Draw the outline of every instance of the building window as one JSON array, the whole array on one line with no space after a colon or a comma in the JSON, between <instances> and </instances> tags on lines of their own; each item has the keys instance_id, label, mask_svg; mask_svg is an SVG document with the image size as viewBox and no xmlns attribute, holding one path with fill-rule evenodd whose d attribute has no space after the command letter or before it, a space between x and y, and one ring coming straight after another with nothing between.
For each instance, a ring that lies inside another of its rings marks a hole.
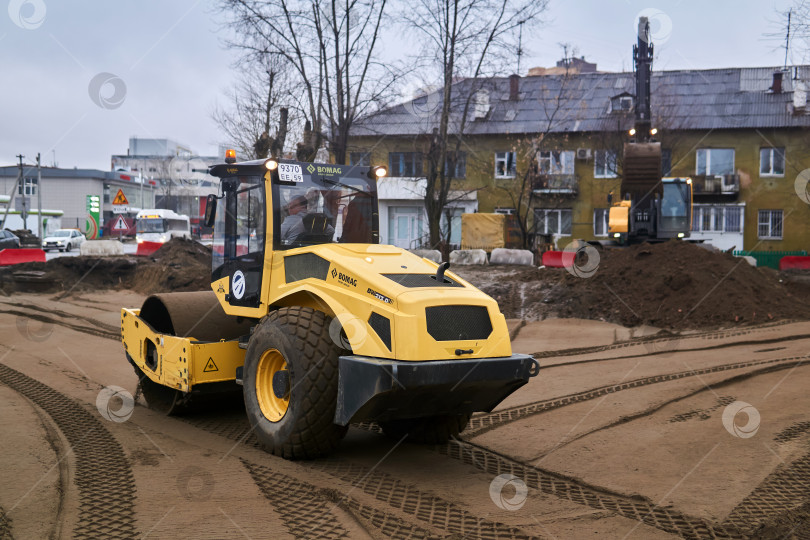
<instances>
[{"instance_id":1,"label":"building window","mask_svg":"<svg viewBox=\"0 0 810 540\"><path fill-rule=\"evenodd\" d=\"M457 178L459 179L466 178L466 152L449 152L446 160L444 173L447 178ZM455 156L454 161L452 158Z\"/></svg>"},{"instance_id":2,"label":"building window","mask_svg":"<svg viewBox=\"0 0 810 540\"><path fill-rule=\"evenodd\" d=\"M515 212L515 208L495 208L493 213L500 214L509 215L513 215L517 212Z\"/></svg>"},{"instance_id":3,"label":"building window","mask_svg":"<svg viewBox=\"0 0 810 540\"><path fill-rule=\"evenodd\" d=\"M539 173L551 175L570 174L574 174L574 151L540 151L537 155Z\"/></svg>"},{"instance_id":4,"label":"building window","mask_svg":"<svg viewBox=\"0 0 810 540\"><path fill-rule=\"evenodd\" d=\"M781 239L783 235L783 210L760 210L758 214L758 235L759 239Z\"/></svg>"},{"instance_id":5,"label":"building window","mask_svg":"<svg viewBox=\"0 0 810 540\"><path fill-rule=\"evenodd\" d=\"M355 166L355 165L362 166L370 166L370 152L350 152L350 165Z\"/></svg>"},{"instance_id":6,"label":"building window","mask_svg":"<svg viewBox=\"0 0 810 540\"><path fill-rule=\"evenodd\" d=\"M611 112L624 112L631 111L633 107L633 98L630 96L618 96L611 98Z\"/></svg>"},{"instance_id":7,"label":"building window","mask_svg":"<svg viewBox=\"0 0 810 540\"><path fill-rule=\"evenodd\" d=\"M391 152L389 155L389 175L396 177L413 177L422 175L423 158L421 152Z\"/></svg>"},{"instance_id":8,"label":"building window","mask_svg":"<svg viewBox=\"0 0 810 540\"><path fill-rule=\"evenodd\" d=\"M516 152L497 152L495 155L495 178L514 178L516 174Z\"/></svg>"},{"instance_id":9,"label":"building window","mask_svg":"<svg viewBox=\"0 0 810 540\"><path fill-rule=\"evenodd\" d=\"M738 233L742 232L742 214L743 208L740 206L695 206L693 209L693 217L692 230L695 232L707 232Z\"/></svg>"},{"instance_id":10,"label":"building window","mask_svg":"<svg viewBox=\"0 0 810 540\"><path fill-rule=\"evenodd\" d=\"M608 236L609 209L600 208L596 208L594 211L594 219L593 223L595 236Z\"/></svg>"},{"instance_id":11,"label":"building window","mask_svg":"<svg viewBox=\"0 0 810 540\"><path fill-rule=\"evenodd\" d=\"M760 148L760 176L784 176L785 164L785 148Z\"/></svg>"},{"instance_id":12,"label":"building window","mask_svg":"<svg viewBox=\"0 0 810 540\"><path fill-rule=\"evenodd\" d=\"M721 175L734 174L734 149L698 149L696 155L696 175Z\"/></svg>"},{"instance_id":13,"label":"building window","mask_svg":"<svg viewBox=\"0 0 810 540\"><path fill-rule=\"evenodd\" d=\"M535 222L537 234L555 234L567 236L571 235L572 225L572 209L535 209Z\"/></svg>"},{"instance_id":14,"label":"building window","mask_svg":"<svg viewBox=\"0 0 810 540\"><path fill-rule=\"evenodd\" d=\"M18 195L25 196L35 196L37 192L37 186L38 178L24 178L22 182L18 186Z\"/></svg>"},{"instance_id":15,"label":"building window","mask_svg":"<svg viewBox=\"0 0 810 540\"><path fill-rule=\"evenodd\" d=\"M615 151L609 150L596 150L594 162L594 178L615 178L617 175L617 156Z\"/></svg>"}]
</instances>

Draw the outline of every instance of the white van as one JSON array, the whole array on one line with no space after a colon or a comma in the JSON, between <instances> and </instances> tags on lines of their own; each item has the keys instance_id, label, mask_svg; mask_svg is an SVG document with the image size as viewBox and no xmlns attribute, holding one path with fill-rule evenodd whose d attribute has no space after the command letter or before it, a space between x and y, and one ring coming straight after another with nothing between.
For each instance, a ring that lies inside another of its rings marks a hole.
<instances>
[{"instance_id":1,"label":"white van","mask_svg":"<svg viewBox=\"0 0 810 540\"><path fill-rule=\"evenodd\" d=\"M187 238L191 237L189 216L185 215L180 215L171 210L159 209L140 210L136 216L136 241L139 243L146 241L164 243L175 237Z\"/></svg>"}]
</instances>

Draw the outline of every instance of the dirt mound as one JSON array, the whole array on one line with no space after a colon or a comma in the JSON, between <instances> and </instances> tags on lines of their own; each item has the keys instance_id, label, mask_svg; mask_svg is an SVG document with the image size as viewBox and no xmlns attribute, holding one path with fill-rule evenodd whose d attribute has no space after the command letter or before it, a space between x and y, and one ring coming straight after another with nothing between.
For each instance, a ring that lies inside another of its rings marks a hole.
<instances>
[{"instance_id":1,"label":"dirt mound","mask_svg":"<svg viewBox=\"0 0 810 540\"><path fill-rule=\"evenodd\" d=\"M211 264L211 249L191 239L177 238L173 238L154 252L151 258L164 264L188 264L193 261L204 265L210 268Z\"/></svg>"},{"instance_id":2,"label":"dirt mound","mask_svg":"<svg viewBox=\"0 0 810 540\"><path fill-rule=\"evenodd\" d=\"M40 247L39 238L29 230L25 229L18 230L11 230L11 232L17 236L20 240L21 247Z\"/></svg>"},{"instance_id":3,"label":"dirt mound","mask_svg":"<svg viewBox=\"0 0 810 540\"><path fill-rule=\"evenodd\" d=\"M44 263L26 263L0 269L0 289L7 294L15 292L44 292L95 291L109 289L130 289L146 294L161 292L174 292L206 290L210 288L211 250L192 240L174 239L164 245L150 257L123 256L117 257L99 257L91 256L59 257Z\"/></svg>"},{"instance_id":4,"label":"dirt mound","mask_svg":"<svg viewBox=\"0 0 810 540\"><path fill-rule=\"evenodd\" d=\"M210 289L211 263L211 249L193 240L174 238L165 244L149 257L149 263L138 265L133 279L129 288L145 294L151 294L159 292L173 292L206 290Z\"/></svg>"},{"instance_id":5,"label":"dirt mound","mask_svg":"<svg viewBox=\"0 0 810 540\"><path fill-rule=\"evenodd\" d=\"M540 269L521 267L490 267L486 269L454 269L496 299L507 316L533 320L551 317L572 317L603 320L629 326L644 324L673 329L695 328L700 329L764 322L781 319L810 319L810 305L806 301L809 289L788 283L772 270L751 267L741 258L688 243L675 241L658 244L645 244L619 249L598 250L599 264L592 277L578 277L564 269Z\"/></svg>"}]
</instances>

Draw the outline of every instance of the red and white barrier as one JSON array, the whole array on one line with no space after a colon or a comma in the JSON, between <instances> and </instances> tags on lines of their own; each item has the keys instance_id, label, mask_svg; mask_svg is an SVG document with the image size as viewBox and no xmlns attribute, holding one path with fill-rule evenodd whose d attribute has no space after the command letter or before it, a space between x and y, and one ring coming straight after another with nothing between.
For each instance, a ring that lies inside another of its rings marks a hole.
<instances>
[{"instance_id":1,"label":"red and white barrier","mask_svg":"<svg viewBox=\"0 0 810 540\"><path fill-rule=\"evenodd\" d=\"M45 253L42 249L34 248L14 248L0 250L0 266L6 266L29 262L46 262L46 257Z\"/></svg>"},{"instance_id":2,"label":"red and white barrier","mask_svg":"<svg viewBox=\"0 0 810 540\"><path fill-rule=\"evenodd\" d=\"M783 256L779 262L779 270L794 270L792 269L810 270L810 256Z\"/></svg>"}]
</instances>

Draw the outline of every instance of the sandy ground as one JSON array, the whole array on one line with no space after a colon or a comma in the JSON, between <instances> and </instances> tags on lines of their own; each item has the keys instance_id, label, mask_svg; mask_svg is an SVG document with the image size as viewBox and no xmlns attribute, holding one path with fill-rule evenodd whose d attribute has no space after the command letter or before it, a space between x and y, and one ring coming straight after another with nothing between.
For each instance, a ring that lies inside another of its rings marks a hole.
<instances>
[{"instance_id":1,"label":"sandy ground","mask_svg":"<svg viewBox=\"0 0 810 540\"><path fill-rule=\"evenodd\" d=\"M510 320L514 351L537 354L542 373L490 414L476 415L461 440L437 447L400 444L370 430L353 427L334 457L310 462L287 462L256 449L242 412L230 408L184 418L165 418L138 403L130 412L121 396L96 405L104 387L118 386L134 396L137 381L117 339L120 306L140 307L142 295L120 291L65 297L23 294L0 298L0 516L0 538L182 537L207 538L604 538L753 537L760 525L810 500L810 398L807 393L810 369L804 362L810 349L810 323L800 322L673 336L648 328L628 329L609 323L558 318L529 324ZM796 522L792 535L808 534L803 523Z\"/></svg>"}]
</instances>

